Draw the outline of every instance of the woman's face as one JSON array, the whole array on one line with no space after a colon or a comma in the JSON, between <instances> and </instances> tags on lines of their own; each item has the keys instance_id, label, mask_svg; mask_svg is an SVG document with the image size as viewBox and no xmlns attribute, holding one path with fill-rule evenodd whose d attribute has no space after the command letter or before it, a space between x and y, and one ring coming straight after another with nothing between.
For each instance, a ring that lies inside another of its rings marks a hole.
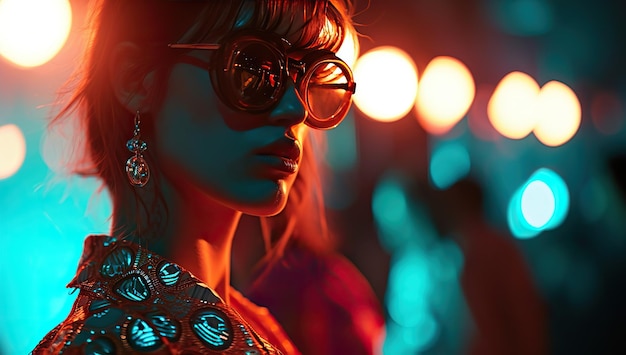
<instances>
[{"instance_id":1,"label":"woman's face","mask_svg":"<svg viewBox=\"0 0 626 355\"><path fill-rule=\"evenodd\" d=\"M288 195L296 177L302 157L303 142L308 128L304 124L307 113L297 96L293 84L289 83L286 92L272 111L260 114L253 114L230 109L218 99L212 85L208 70L180 61L172 69L163 103L155 116L155 140L151 149L156 155L158 168L177 191L189 193L203 193L215 202L232 209L255 215L272 215L281 211L286 204ZM187 53L208 63L212 51L195 50Z\"/></svg>"}]
</instances>

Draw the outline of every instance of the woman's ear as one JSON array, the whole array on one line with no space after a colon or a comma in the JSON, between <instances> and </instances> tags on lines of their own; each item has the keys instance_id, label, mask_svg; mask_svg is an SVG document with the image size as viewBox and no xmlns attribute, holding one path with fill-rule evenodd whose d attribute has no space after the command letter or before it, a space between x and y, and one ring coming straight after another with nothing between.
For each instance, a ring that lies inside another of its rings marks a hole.
<instances>
[{"instance_id":1,"label":"woman's ear","mask_svg":"<svg viewBox=\"0 0 626 355\"><path fill-rule=\"evenodd\" d=\"M153 73L141 70L140 63L142 55L141 49L135 44L131 42L122 42L115 47L108 63L108 68L111 85L120 104L133 113L139 110L144 112L149 110L147 100L148 92L153 80Z\"/></svg>"}]
</instances>

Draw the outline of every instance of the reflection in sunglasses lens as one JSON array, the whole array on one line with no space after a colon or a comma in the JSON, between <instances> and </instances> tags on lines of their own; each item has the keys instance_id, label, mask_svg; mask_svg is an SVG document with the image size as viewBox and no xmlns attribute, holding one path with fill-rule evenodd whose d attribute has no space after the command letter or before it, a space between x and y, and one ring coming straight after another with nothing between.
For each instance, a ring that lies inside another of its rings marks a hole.
<instances>
[{"instance_id":1,"label":"reflection in sunglasses lens","mask_svg":"<svg viewBox=\"0 0 626 355\"><path fill-rule=\"evenodd\" d=\"M307 97L311 112L319 120L327 120L332 118L342 110L344 105L349 101L349 97L351 93L347 90L348 85L348 81L342 68L333 63L321 63L312 69L311 79L308 84L308 90Z\"/></svg>"},{"instance_id":2,"label":"reflection in sunglasses lens","mask_svg":"<svg viewBox=\"0 0 626 355\"><path fill-rule=\"evenodd\" d=\"M281 75L281 68L280 61L273 50L263 44L255 43L251 43L236 52L233 59L233 72L234 88L238 89L239 100L253 107L261 107L266 105L272 101L280 87Z\"/></svg>"}]
</instances>

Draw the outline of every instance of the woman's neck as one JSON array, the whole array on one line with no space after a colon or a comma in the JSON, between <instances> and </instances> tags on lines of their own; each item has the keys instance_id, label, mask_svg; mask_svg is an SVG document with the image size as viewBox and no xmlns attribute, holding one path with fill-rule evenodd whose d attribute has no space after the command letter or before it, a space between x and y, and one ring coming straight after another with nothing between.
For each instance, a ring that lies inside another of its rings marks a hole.
<instances>
[{"instance_id":1,"label":"woman's neck","mask_svg":"<svg viewBox=\"0 0 626 355\"><path fill-rule=\"evenodd\" d=\"M199 191L179 191L182 189L173 189L169 186L161 186L164 202L168 212L164 211L163 204L157 204L158 212L153 214L160 216L167 216L165 222L158 235L151 236L148 241L140 241L143 245L152 251L181 266L214 290L228 303L229 297L231 254L232 241L241 216L241 212L230 209L214 201ZM113 219L113 231L123 230L127 234L136 235L136 225L147 225L148 218L144 216L137 217L134 208L134 203L116 204ZM146 206L152 206L152 202L147 196L152 194L148 190L140 192L145 195Z\"/></svg>"}]
</instances>

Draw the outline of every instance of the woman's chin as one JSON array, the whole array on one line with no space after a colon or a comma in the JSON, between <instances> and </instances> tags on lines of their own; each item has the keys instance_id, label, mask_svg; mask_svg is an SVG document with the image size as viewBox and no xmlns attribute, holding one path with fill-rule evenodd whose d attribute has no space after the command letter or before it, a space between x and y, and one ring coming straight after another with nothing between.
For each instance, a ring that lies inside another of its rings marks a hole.
<instances>
[{"instance_id":1,"label":"woman's chin","mask_svg":"<svg viewBox=\"0 0 626 355\"><path fill-rule=\"evenodd\" d=\"M280 180L273 189L267 191L266 193L255 196L255 198L245 199L235 208L246 214L262 217L266 217L273 216L280 213L286 206L288 198L288 191L287 182Z\"/></svg>"}]
</instances>

